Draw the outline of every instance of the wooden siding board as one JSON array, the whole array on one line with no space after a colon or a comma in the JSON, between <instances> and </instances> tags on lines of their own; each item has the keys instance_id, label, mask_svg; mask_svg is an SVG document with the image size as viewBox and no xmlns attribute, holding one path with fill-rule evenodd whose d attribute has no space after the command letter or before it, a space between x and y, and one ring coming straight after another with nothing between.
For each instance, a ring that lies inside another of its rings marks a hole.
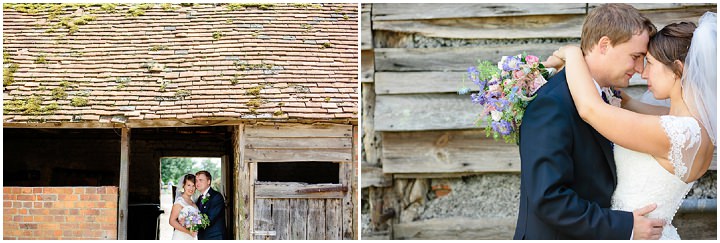
<instances>
[{"instance_id":1,"label":"wooden siding board","mask_svg":"<svg viewBox=\"0 0 720 243\"><path fill-rule=\"evenodd\" d=\"M499 4L485 3L481 4L463 3L448 4L439 3L406 4L400 3L379 3L373 4L372 13L372 18L373 22L384 20L436 19L447 18L495 17L500 16L548 15L561 14L585 14L586 3L544 4L525 4L521 3L513 4Z\"/></svg>"},{"instance_id":2,"label":"wooden siding board","mask_svg":"<svg viewBox=\"0 0 720 243\"><path fill-rule=\"evenodd\" d=\"M495 141L491 138L485 138L485 130L466 130L462 131L400 132L389 132L383 133L385 143L383 147L383 173L439 173L486 172L520 172L519 148L515 145L505 143L501 141Z\"/></svg>"},{"instance_id":3,"label":"wooden siding board","mask_svg":"<svg viewBox=\"0 0 720 243\"><path fill-rule=\"evenodd\" d=\"M475 128L475 123L482 109L480 105L474 104L470 102L468 96L460 96L456 94L413 94L411 95L378 95L375 100L376 104L374 129L377 131L407 131L461 129ZM388 143L383 140L383 146Z\"/></svg>"}]
</instances>

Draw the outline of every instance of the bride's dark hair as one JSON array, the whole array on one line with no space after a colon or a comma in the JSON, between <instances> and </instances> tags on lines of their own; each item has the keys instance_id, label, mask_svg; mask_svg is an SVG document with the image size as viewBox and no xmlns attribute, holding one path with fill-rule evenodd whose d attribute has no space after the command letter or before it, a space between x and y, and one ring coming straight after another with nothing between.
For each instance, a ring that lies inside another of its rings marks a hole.
<instances>
[{"instance_id":1,"label":"bride's dark hair","mask_svg":"<svg viewBox=\"0 0 720 243\"><path fill-rule=\"evenodd\" d=\"M689 22L682 22L668 25L662 29L654 36L649 40L648 52L660 62L670 67L671 69L676 75L681 76L683 71L679 65L675 65L673 61L678 60L684 63L690 46L693 35L693 33L697 26L693 23Z\"/></svg>"},{"instance_id":2,"label":"bride's dark hair","mask_svg":"<svg viewBox=\"0 0 720 243\"><path fill-rule=\"evenodd\" d=\"M196 182L195 175L191 174L186 174L182 182L183 189L185 184L188 180L189 181L193 182L194 185Z\"/></svg>"}]
</instances>

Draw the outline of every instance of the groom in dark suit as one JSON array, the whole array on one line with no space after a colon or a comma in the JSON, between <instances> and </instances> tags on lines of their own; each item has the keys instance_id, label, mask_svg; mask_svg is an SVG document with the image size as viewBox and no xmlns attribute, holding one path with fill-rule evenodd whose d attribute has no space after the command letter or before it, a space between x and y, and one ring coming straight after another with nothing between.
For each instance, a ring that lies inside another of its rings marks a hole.
<instances>
[{"instance_id":1,"label":"groom in dark suit","mask_svg":"<svg viewBox=\"0 0 720 243\"><path fill-rule=\"evenodd\" d=\"M663 221L654 219L648 219L644 215L655 209L655 204L632 212L610 210L611 198L617 185L616 171L612 143L596 131L579 116L568 88L565 70L553 76L538 92L535 99L527 107L520 130L521 184L519 215L514 239L658 239L662 230ZM632 6L624 4L606 4L598 7L588 14L583 27L581 43L587 63L600 91L600 87L627 87L631 74L643 71L643 61L649 37L655 34L655 27ZM645 52L635 53L639 48ZM634 55L643 56L636 59Z\"/></svg>"},{"instance_id":2,"label":"groom in dark suit","mask_svg":"<svg viewBox=\"0 0 720 243\"><path fill-rule=\"evenodd\" d=\"M226 232L225 219L225 204L223 195L211 188L212 177L210 173L206 171L200 171L196 173L196 188L201 194L196 203L201 213L206 214L210 220L210 224L207 228L199 230L198 235L198 240L222 240L226 239L225 232Z\"/></svg>"}]
</instances>

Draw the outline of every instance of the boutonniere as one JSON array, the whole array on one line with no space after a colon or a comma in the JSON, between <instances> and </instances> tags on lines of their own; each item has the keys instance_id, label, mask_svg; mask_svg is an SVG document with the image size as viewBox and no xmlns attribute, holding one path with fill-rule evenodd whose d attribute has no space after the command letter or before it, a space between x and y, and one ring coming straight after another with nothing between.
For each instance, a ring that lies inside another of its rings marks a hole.
<instances>
[{"instance_id":1,"label":"boutonniere","mask_svg":"<svg viewBox=\"0 0 720 243\"><path fill-rule=\"evenodd\" d=\"M206 196L204 196L202 200L201 199L202 204L206 204L209 200L210 195L209 194Z\"/></svg>"},{"instance_id":2,"label":"boutonniere","mask_svg":"<svg viewBox=\"0 0 720 243\"><path fill-rule=\"evenodd\" d=\"M607 88L603 88L602 90L608 98L608 103L613 106L617 107L621 107L622 98L621 97L621 92L611 87Z\"/></svg>"}]
</instances>

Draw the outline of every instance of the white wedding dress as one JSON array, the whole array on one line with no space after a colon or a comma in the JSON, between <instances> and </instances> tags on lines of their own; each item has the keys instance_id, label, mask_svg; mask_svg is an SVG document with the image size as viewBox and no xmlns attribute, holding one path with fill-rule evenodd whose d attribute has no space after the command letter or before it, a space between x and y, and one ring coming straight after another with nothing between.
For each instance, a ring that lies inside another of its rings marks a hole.
<instances>
[{"instance_id":1,"label":"white wedding dress","mask_svg":"<svg viewBox=\"0 0 720 243\"><path fill-rule=\"evenodd\" d=\"M675 227L671 224L673 218L681 204L683 199L692 187L694 182L687 183L683 180L686 176L688 169L694 159L700 144L701 139L700 126L694 118L690 117L662 116L660 122L671 142L671 147L669 158L674 167L674 173L670 173L661 166L651 155L630 150L617 145L614 146L614 155L617 171L617 187L612 197L612 210L632 211L656 202L657 208L647 215L651 218L663 219L667 222L663 229L661 240L679 240L680 238Z\"/></svg>"},{"instance_id":2,"label":"white wedding dress","mask_svg":"<svg viewBox=\"0 0 720 243\"><path fill-rule=\"evenodd\" d=\"M182 206L181 213L184 212L199 212L198 208L194 206L187 203L182 197L178 197L173 205L178 204ZM197 238L184 232L180 231L179 231L175 229L173 232L172 240L197 240Z\"/></svg>"}]
</instances>

